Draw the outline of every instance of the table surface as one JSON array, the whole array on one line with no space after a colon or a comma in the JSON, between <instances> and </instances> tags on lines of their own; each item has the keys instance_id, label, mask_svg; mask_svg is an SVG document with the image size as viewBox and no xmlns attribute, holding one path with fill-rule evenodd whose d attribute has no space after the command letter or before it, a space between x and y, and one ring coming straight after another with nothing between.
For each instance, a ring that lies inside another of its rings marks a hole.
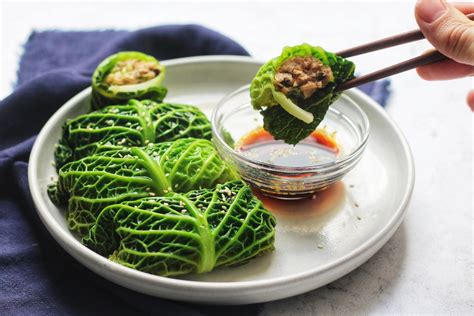
<instances>
[{"instance_id":1,"label":"table surface","mask_svg":"<svg viewBox=\"0 0 474 316\"><path fill-rule=\"evenodd\" d=\"M472 78L441 82L425 82L418 78L414 70L392 77L392 95L386 110L399 125L408 139L414 155L416 170L416 184L405 220L390 241L366 263L348 275L322 288L294 297L264 304L263 315L330 314L428 313L467 314L474 311L473 294L473 181L473 116L465 103L467 90L474 88ZM1 3L1 73L0 99L11 92L23 43L33 29L93 29L110 28L133 29L166 23L198 23L215 29L238 41L256 58L267 59L278 54L282 46L307 42L319 45L334 51L415 28L412 2L292 2L270 3L266 1L254 3L244 2L198 3L194 2L114 3L94 2L78 3L36 2L30 3L11 1ZM355 58L360 73L364 73L412 57L428 48L426 41L422 41Z\"/></svg>"}]
</instances>

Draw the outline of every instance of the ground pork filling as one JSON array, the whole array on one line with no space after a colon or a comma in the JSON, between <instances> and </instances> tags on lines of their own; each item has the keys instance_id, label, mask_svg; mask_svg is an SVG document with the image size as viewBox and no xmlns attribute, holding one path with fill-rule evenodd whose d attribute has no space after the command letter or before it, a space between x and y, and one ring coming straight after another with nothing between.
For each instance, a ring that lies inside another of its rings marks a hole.
<instances>
[{"instance_id":1,"label":"ground pork filling","mask_svg":"<svg viewBox=\"0 0 474 316\"><path fill-rule=\"evenodd\" d=\"M319 60L311 56L306 56L304 57L299 56L286 60L277 70L275 76L275 88L286 95L291 92L295 92L299 90L305 98L311 97L317 89L325 87L327 83L333 80L333 75L330 67L325 65Z\"/></svg>"},{"instance_id":2,"label":"ground pork filling","mask_svg":"<svg viewBox=\"0 0 474 316\"><path fill-rule=\"evenodd\" d=\"M115 65L105 79L105 83L109 85L123 85L136 84L150 80L158 76L160 72L158 63L151 61L144 61L136 59L130 59L128 60L120 61Z\"/></svg>"}]
</instances>

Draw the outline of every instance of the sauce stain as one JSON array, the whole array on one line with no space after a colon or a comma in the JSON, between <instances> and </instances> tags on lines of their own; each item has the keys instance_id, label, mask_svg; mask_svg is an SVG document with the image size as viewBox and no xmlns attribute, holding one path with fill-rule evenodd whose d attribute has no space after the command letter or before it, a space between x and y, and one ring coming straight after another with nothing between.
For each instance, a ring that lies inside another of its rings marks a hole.
<instances>
[{"instance_id":1,"label":"sauce stain","mask_svg":"<svg viewBox=\"0 0 474 316\"><path fill-rule=\"evenodd\" d=\"M286 200L270 197L261 193L260 191L254 189L254 194L262 201L265 207L275 215L278 223L277 228L283 231L288 231L306 234L317 232L336 215L343 207L345 196L345 185L340 181L323 190L317 192L312 196L306 198L295 200Z\"/></svg>"}]
</instances>

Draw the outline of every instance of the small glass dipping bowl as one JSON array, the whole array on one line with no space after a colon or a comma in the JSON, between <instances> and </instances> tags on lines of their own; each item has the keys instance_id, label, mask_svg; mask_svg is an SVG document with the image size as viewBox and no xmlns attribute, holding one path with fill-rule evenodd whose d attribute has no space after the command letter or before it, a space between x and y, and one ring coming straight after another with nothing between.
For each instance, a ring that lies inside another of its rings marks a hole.
<instances>
[{"instance_id":1,"label":"small glass dipping bowl","mask_svg":"<svg viewBox=\"0 0 474 316\"><path fill-rule=\"evenodd\" d=\"M369 133L369 120L361 109L351 98L344 94L330 107L323 121L318 127L324 127L327 132L334 133L339 150L332 158L325 156L320 159L307 160L303 159L301 165L295 164L280 164L274 159L266 159L273 154L257 157L235 149L233 144L259 127L263 127L263 116L251 106L250 99L249 86L247 85L230 94L220 101L214 110L211 118L213 135L213 141L221 157L238 171L243 180L264 194L281 199L300 199L326 188L343 178L359 162L366 146ZM284 144L273 140L277 150L275 155L286 151L290 153L296 148L292 145ZM308 151L304 154L312 155Z\"/></svg>"}]
</instances>

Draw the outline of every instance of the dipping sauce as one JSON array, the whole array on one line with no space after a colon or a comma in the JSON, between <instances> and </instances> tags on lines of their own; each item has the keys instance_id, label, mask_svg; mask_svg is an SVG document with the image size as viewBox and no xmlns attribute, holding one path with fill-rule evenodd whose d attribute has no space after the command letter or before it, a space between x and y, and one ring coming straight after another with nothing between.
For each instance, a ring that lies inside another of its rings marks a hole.
<instances>
[{"instance_id":1,"label":"dipping sauce","mask_svg":"<svg viewBox=\"0 0 474 316\"><path fill-rule=\"evenodd\" d=\"M288 167L298 167L311 166L321 163L330 162L336 159L340 151L337 143L334 137L334 133L330 134L323 128L318 129L313 132L306 138L294 146L287 144L280 140L276 141L269 132L265 131L261 126L245 135L236 143L235 150L252 159L271 164Z\"/></svg>"}]
</instances>

